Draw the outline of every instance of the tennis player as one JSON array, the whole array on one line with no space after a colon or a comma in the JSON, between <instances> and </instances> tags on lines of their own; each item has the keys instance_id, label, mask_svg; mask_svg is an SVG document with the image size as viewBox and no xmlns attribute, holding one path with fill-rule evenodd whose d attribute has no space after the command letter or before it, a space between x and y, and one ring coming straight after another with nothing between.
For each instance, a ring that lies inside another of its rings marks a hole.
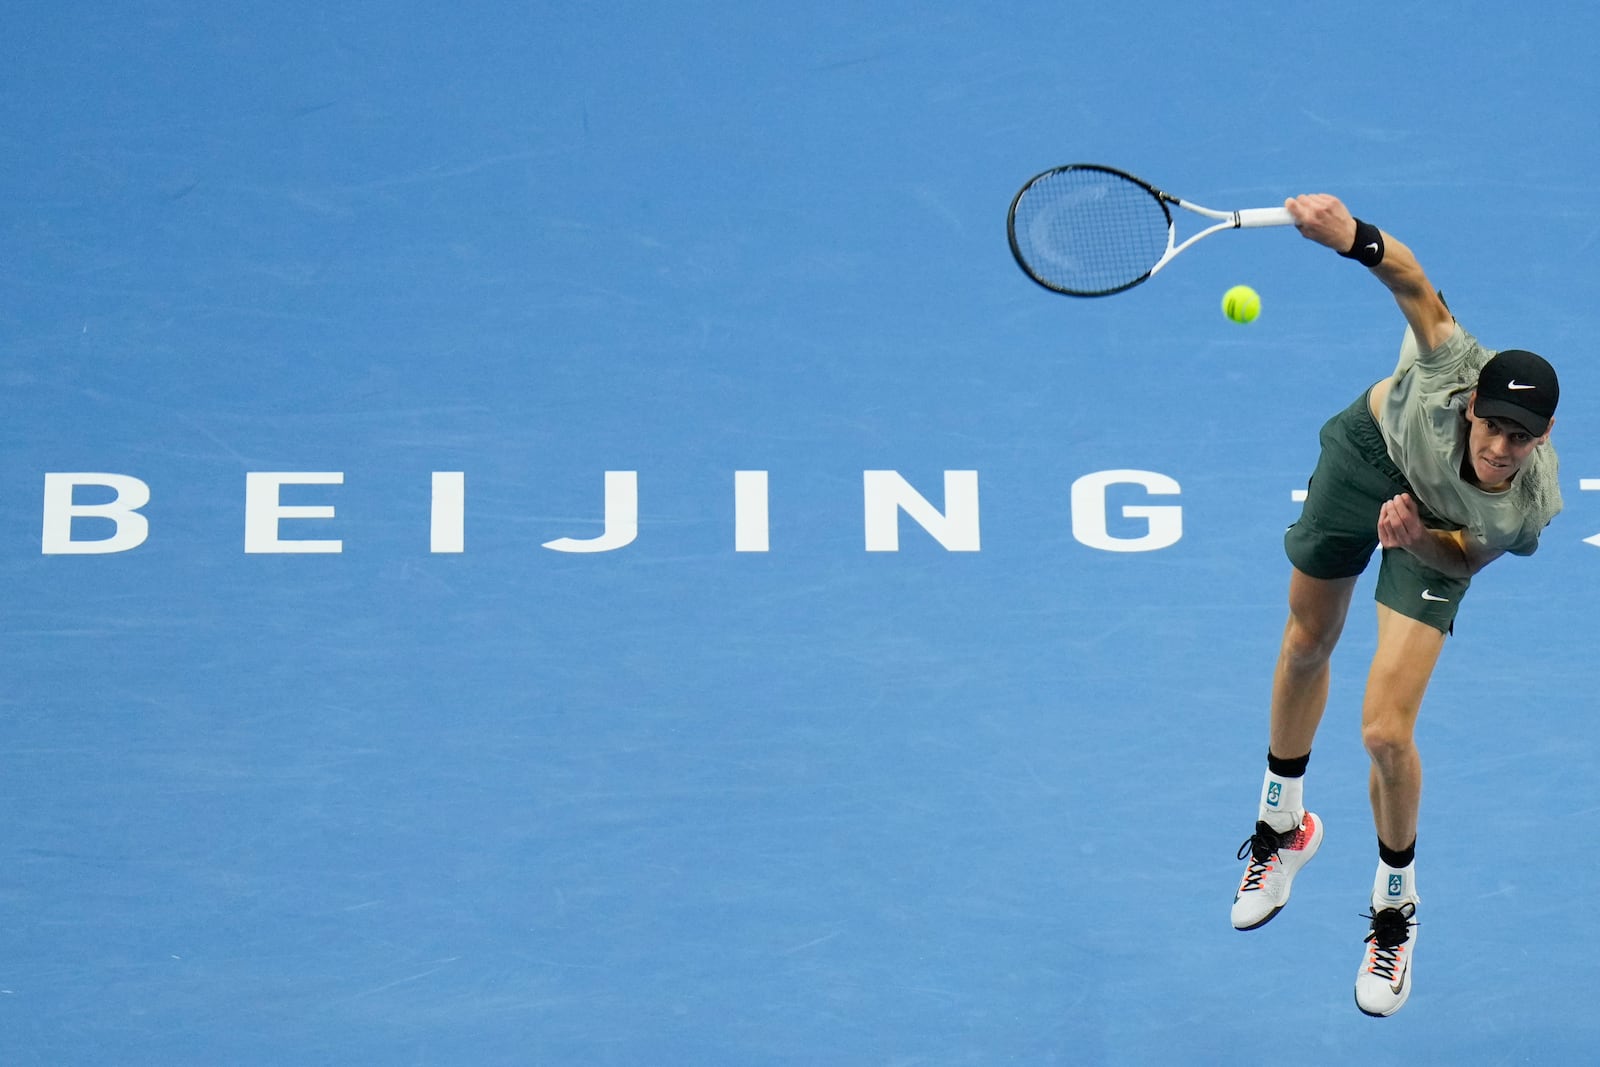
<instances>
[{"instance_id":1,"label":"tennis player","mask_svg":"<svg viewBox=\"0 0 1600 1067\"><path fill-rule=\"evenodd\" d=\"M1235 928L1251 930L1269 921L1288 901L1292 879L1320 846L1324 824L1304 807L1303 778L1329 692L1329 660L1344 625L1354 586L1377 547L1382 549L1377 582L1377 643L1362 704L1362 737L1370 759L1369 790L1379 846L1365 949L1355 988L1357 1006L1371 1016L1388 1016L1402 1008L1410 994L1418 925L1415 856L1422 769L1413 731L1427 685L1473 575L1503 554L1530 555L1561 506L1556 455L1549 442L1559 391L1556 373L1544 359L1526 350L1488 351L1457 323L1409 248L1377 227L1359 220L1334 196L1314 193L1285 202L1302 236L1362 263L1389 289L1408 324L1397 367L1321 428L1321 451L1300 517L1284 537L1290 563L1289 613L1273 680L1267 765L1254 832L1238 852L1247 865L1231 909Z\"/></svg>"}]
</instances>

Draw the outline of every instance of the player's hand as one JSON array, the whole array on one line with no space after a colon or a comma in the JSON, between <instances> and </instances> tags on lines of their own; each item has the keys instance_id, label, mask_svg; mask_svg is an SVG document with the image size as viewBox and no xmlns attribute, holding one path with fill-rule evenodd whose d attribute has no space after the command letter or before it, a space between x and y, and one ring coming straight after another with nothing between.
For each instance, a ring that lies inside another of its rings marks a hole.
<instances>
[{"instance_id":1,"label":"player's hand","mask_svg":"<svg viewBox=\"0 0 1600 1067\"><path fill-rule=\"evenodd\" d=\"M1337 252L1343 253L1349 250L1355 241L1356 225L1354 218L1342 202L1331 194L1304 194L1286 200L1285 207L1294 219L1296 227L1302 235Z\"/></svg>"},{"instance_id":2,"label":"player's hand","mask_svg":"<svg viewBox=\"0 0 1600 1067\"><path fill-rule=\"evenodd\" d=\"M1433 536L1423 524L1415 500L1408 494L1401 494L1381 504L1377 528L1379 543L1384 548L1409 548Z\"/></svg>"}]
</instances>

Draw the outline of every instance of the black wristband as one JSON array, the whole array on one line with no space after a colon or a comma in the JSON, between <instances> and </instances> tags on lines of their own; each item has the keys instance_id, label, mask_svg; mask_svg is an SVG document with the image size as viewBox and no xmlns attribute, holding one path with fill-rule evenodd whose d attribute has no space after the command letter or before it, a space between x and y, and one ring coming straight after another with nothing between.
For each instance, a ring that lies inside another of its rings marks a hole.
<instances>
[{"instance_id":1,"label":"black wristband","mask_svg":"<svg viewBox=\"0 0 1600 1067\"><path fill-rule=\"evenodd\" d=\"M1342 257L1356 260L1366 267L1371 268L1380 264L1384 257L1384 242L1381 230L1377 227L1359 219L1355 219L1356 228L1355 239L1349 251L1339 253Z\"/></svg>"}]
</instances>

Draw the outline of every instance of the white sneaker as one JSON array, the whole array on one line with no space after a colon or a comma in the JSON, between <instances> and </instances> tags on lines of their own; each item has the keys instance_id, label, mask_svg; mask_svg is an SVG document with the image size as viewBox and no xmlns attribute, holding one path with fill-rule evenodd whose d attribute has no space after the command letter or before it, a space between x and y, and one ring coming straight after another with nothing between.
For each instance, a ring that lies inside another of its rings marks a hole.
<instances>
[{"instance_id":1,"label":"white sneaker","mask_svg":"<svg viewBox=\"0 0 1600 1067\"><path fill-rule=\"evenodd\" d=\"M1298 826L1284 833L1275 832L1266 822L1258 822L1254 834L1242 844L1238 852L1238 859L1250 858L1232 904L1231 918L1234 928L1243 931L1257 928L1272 919L1288 901L1293 877L1315 854L1323 837L1323 824L1318 816L1305 811Z\"/></svg>"},{"instance_id":2,"label":"white sneaker","mask_svg":"<svg viewBox=\"0 0 1600 1067\"><path fill-rule=\"evenodd\" d=\"M1396 1013L1406 1002L1411 991L1412 965L1417 936L1416 905L1415 901L1406 901L1398 907L1372 908L1366 917L1371 920L1371 931L1366 939L1368 945L1355 985L1355 997L1358 1008L1369 1016L1386 1017Z\"/></svg>"}]
</instances>

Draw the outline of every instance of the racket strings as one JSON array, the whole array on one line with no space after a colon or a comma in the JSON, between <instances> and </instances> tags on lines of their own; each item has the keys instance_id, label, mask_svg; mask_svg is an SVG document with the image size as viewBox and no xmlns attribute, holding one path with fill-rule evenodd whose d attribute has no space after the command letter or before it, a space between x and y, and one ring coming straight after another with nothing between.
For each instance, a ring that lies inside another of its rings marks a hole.
<instances>
[{"instance_id":1,"label":"racket strings","mask_svg":"<svg viewBox=\"0 0 1600 1067\"><path fill-rule=\"evenodd\" d=\"M1048 173L1028 187L1015 204L1012 229L1018 255L1032 275L1050 287L1077 294L1096 295L1118 291L1145 278L1167 252L1171 220L1165 206L1145 187L1114 173L1084 168Z\"/></svg>"}]
</instances>

